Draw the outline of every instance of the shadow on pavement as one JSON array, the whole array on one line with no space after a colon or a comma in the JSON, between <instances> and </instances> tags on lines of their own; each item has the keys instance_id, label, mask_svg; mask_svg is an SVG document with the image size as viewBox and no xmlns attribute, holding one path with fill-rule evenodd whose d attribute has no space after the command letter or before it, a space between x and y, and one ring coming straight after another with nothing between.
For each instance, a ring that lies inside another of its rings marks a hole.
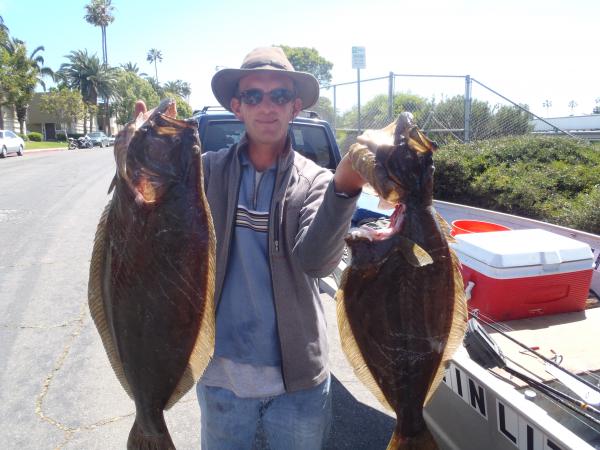
<instances>
[{"instance_id":1,"label":"shadow on pavement","mask_svg":"<svg viewBox=\"0 0 600 450\"><path fill-rule=\"evenodd\" d=\"M362 450L372 450L385 449L391 437L395 422L393 418L377 410L358 401L354 397L342 384L336 377L332 375L331 387L332 397L332 424L329 438L324 448L326 450L339 450L343 449ZM260 426L252 450L269 450L270 448L263 430Z\"/></svg>"},{"instance_id":2,"label":"shadow on pavement","mask_svg":"<svg viewBox=\"0 0 600 450\"><path fill-rule=\"evenodd\" d=\"M331 433L325 449L330 450L346 449L361 450L370 450L385 449L391 437L396 422L393 418L377 410L358 401L354 397L342 384L336 377L332 375L332 386L333 416Z\"/></svg>"}]
</instances>

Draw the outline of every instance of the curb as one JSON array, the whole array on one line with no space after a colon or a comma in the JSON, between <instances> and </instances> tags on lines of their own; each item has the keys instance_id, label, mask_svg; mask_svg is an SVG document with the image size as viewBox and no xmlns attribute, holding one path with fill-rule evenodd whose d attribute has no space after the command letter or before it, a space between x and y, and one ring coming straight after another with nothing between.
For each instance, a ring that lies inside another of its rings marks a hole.
<instances>
[{"instance_id":1,"label":"curb","mask_svg":"<svg viewBox=\"0 0 600 450\"><path fill-rule=\"evenodd\" d=\"M34 149L29 149L25 148L24 151L25 154L30 153L37 153L42 152L53 151L68 150L68 148L64 147L60 147L56 148L52 148Z\"/></svg>"}]
</instances>

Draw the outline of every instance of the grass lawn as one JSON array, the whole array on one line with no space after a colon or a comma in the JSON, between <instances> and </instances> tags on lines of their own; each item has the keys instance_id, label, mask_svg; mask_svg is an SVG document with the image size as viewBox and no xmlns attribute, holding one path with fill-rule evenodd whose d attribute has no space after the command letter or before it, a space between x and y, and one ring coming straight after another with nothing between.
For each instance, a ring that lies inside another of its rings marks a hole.
<instances>
[{"instance_id":1,"label":"grass lawn","mask_svg":"<svg viewBox=\"0 0 600 450\"><path fill-rule=\"evenodd\" d=\"M25 151L32 149L58 148L67 148L67 142L44 141L40 142L28 141L25 144Z\"/></svg>"}]
</instances>

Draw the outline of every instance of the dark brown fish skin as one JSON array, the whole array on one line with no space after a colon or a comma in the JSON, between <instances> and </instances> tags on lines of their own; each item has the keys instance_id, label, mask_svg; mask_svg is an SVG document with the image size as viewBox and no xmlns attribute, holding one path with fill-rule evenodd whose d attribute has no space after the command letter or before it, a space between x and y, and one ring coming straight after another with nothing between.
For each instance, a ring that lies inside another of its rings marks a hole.
<instances>
[{"instance_id":1,"label":"dark brown fish skin","mask_svg":"<svg viewBox=\"0 0 600 450\"><path fill-rule=\"evenodd\" d=\"M462 281L457 275L457 261L452 255L432 205L433 179L433 161L431 151L423 152L410 150L406 139L397 134L395 145L378 149L376 159L379 175L385 170L389 176L384 184L394 187L396 197L402 200L406 207L401 231L384 240L372 240L362 237L347 237L347 243L352 253L352 261L344 277L340 288L347 319L363 359L387 402L397 415L397 424L388 448L417 449L433 449L437 447L423 420L422 408L439 369L455 314L455 302L464 301L455 297L462 287L455 284ZM432 257L433 263L421 266L406 256L406 239L417 244Z\"/></svg>"},{"instance_id":2,"label":"dark brown fish skin","mask_svg":"<svg viewBox=\"0 0 600 450\"><path fill-rule=\"evenodd\" d=\"M168 449L174 448L164 420L163 413L181 380L190 360L204 315L213 311L206 304L212 300L210 257L214 258L214 232L212 222L202 190L202 173L199 142L195 122L178 121L157 112L134 134L128 147L126 161L126 176L116 176L114 194L106 219L106 242L102 272L102 295L106 320L130 391L136 405L136 419L129 437L128 448L145 448Z\"/></svg>"}]
</instances>

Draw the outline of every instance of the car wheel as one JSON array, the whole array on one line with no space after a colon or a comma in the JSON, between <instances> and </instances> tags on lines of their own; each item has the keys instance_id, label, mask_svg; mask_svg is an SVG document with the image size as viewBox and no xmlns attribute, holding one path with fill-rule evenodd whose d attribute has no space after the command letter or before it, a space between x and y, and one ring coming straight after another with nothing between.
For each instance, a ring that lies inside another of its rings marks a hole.
<instances>
[{"instance_id":1,"label":"car wheel","mask_svg":"<svg viewBox=\"0 0 600 450\"><path fill-rule=\"evenodd\" d=\"M21 146L23 145L19 146L19 148L17 152L18 156L23 156L23 146Z\"/></svg>"},{"instance_id":2,"label":"car wheel","mask_svg":"<svg viewBox=\"0 0 600 450\"><path fill-rule=\"evenodd\" d=\"M2 149L0 153L0 157L2 158L6 158L7 154L7 150L6 147L2 147Z\"/></svg>"}]
</instances>

